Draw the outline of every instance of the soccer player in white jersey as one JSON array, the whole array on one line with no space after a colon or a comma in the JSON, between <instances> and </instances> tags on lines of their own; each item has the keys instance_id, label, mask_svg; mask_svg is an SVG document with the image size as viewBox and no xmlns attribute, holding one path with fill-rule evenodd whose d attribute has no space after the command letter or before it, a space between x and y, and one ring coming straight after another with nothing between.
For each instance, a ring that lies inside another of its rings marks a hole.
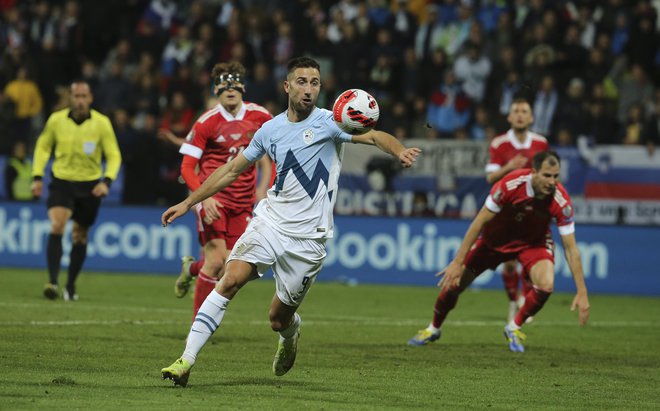
<instances>
[{"instance_id":1,"label":"soccer player in white jersey","mask_svg":"<svg viewBox=\"0 0 660 411\"><path fill-rule=\"evenodd\" d=\"M307 57L297 57L288 62L288 75L282 86L288 95L288 109L263 125L256 133L247 148L233 159L210 175L201 186L182 202L168 209L162 216L162 224L166 226L185 213L194 205L227 187L245 170L266 153L275 161L277 177L266 198L257 205L254 215L245 232L237 241L228 259L223 277L201 306L190 330L183 355L171 365L162 369L162 377L173 380L175 385L186 386L191 370L201 349L221 323L228 304L246 283L263 275L271 267L277 287L269 312L271 328L280 334L278 346L273 364L273 372L279 376L289 372L295 361L301 320L296 311L319 272L326 254L325 241L333 235L333 209L343 153L343 144L349 142L373 145L399 159L403 167L411 167L422 150L415 148L406 148L393 136L385 132L373 130L361 135L351 135L340 130L333 120L331 111L315 107L321 86L319 63Z\"/></svg>"}]
</instances>

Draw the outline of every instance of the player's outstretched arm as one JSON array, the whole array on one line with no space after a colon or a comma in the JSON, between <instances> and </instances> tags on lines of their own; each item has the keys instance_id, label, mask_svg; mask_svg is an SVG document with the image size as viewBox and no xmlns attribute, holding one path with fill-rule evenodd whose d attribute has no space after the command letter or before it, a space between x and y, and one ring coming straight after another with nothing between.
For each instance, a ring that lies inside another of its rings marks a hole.
<instances>
[{"instance_id":1,"label":"player's outstretched arm","mask_svg":"<svg viewBox=\"0 0 660 411\"><path fill-rule=\"evenodd\" d=\"M464 269L464 261L470 249L472 248L484 226L495 217L496 213L492 212L485 205L477 215L468 229L454 259L446 268L436 274L436 276L443 276L438 285L444 290L448 288L455 287L459 285Z\"/></svg>"},{"instance_id":2,"label":"player's outstretched arm","mask_svg":"<svg viewBox=\"0 0 660 411\"><path fill-rule=\"evenodd\" d=\"M561 236L567 262L571 270L575 283L577 291L571 306L571 312L578 308L579 321L580 325L586 325L589 315L590 306L583 271L579 249L578 249L574 233L571 233Z\"/></svg>"},{"instance_id":3,"label":"player's outstretched arm","mask_svg":"<svg viewBox=\"0 0 660 411\"><path fill-rule=\"evenodd\" d=\"M170 208L162 215L161 220L164 227L170 224L177 218L184 214L193 206L225 188L233 183L243 171L247 169L252 163L246 159L244 155L240 153L232 160L214 171L204 182L198 189L193 192L182 202Z\"/></svg>"},{"instance_id":4,"label":"player's outstretched arm","mask_svg":"<svg viewBox=\"0 0 660 411\"><path fill-rule=\"evenodd\" d=\"M355 143L374 145L384 152L396 157L404 168L410 168L422 151L418 148L407 148L391 134L382 131L372 130L362 135L354 135L352 141Z\"/></svg>"}]
</instances>

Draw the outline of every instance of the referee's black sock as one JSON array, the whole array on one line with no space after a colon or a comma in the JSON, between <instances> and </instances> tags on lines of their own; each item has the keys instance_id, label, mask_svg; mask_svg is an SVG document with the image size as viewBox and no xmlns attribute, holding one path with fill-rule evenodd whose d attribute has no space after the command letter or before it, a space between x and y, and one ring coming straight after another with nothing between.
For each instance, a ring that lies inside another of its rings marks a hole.
<instances>
[{"instance_id":1,"label":"referee's black sock","mask_svg":"<svg viewBox=\"0 0 660 411\"><path fill-rule=\"evenodd\" d=\"M76 279L82 268L82 266L86 257L87 249L87 243L79 244L73 243L70 255L70 260L68 270L68 280L66 285L67 289L71 291L75 291L75 283Z\"/></svg>"},{"instance_id":2,"label":"referee's black sock","mask_svg":"<svg viewBox=\"0 0 660 411\"><path fill-rule=\"evenodd\" d=\"M49 275L49 280L50 284L58 284L58 277L60 268L62 253L62 234L54 234L50 233L48 238L47 245L47 263Z\"/></svg>"}]
</instances>

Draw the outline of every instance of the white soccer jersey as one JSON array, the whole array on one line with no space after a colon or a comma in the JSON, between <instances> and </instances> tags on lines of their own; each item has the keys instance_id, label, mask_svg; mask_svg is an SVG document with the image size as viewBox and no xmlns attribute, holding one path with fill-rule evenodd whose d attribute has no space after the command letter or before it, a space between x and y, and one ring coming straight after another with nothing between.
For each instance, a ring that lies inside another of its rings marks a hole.
<instances>
[{"instance_id":1,"label":"white soccer jersey","mask_svg":"<svg viewBox=\"0 0 660 411\"><path fill-rule=\"evenodd\" d=\"M289 236L300 238L331 238L333 234L333 209L336 198L338 181L343 153L343 143L352 141L352 135L341 131L332 118L332 111L315 107L308 118L303 121L294 123L289 121L285 112L268 121L257 131L248 147L242 152L249 161L256 161L267 152L276 164L276 179L266 198L259 203L255 209L254 213L275 229Z\"/></svg>"}]
</instances>

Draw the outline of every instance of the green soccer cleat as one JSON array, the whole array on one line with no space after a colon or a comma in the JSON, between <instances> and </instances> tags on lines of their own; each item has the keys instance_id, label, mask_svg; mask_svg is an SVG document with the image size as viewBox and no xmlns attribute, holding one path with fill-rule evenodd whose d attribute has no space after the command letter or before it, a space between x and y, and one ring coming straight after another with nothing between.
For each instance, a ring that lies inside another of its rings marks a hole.
<instances>
[{"instance_id":1,"label":"green soccer cleat","mask_svg":"<svg viewBox=\"0 0 660 411\"><path fill-rule=\"evenodd\" d=\"M273 362L273 371L276 376L281 376L287 373L293 366L296 358L297 350L297 345L300 334L298 330L293 337L286 339L280 337L277 350Z\"/></svg>"},{"instance_id":2,"label":"green soccer cleat","mask_svg":"<svg viewBox=\"0 0 660 411\"><path fill-rule=\"evenodd\" d=\"M410 339L407 344L410 346L421 346L426 345L430 343L439 339L441 335L440 329L436 334L430 330L425 328L426 329L419 330L417 334Z\"/></svg>"},{"instance_id":3,"label":"green soccer cleat","mask_svg":"<svg viewBox=\"0 0 660 411\"><path fill-rule=\"evenodd\" d=\"M53 300L57 299L59 294L58 287L58 285L56 284L47 283L44 288L43 293L44 297L49 298L47 299Z\"/></svg>"},{"instance_id":4,"label":"green soccer cleat","mask_svg":"<svg viewBox=\"0 0 660 411\"><path fill-rule=\"evenodd\" d=\"M182 298L186 295L190 288L193 278L190 274L190 265L195 262L195 258L191 256L184 256L181 260L182 266L181 271L175 283L175 294L177 298Z\"/></svg>"},{"instance_id":5,"label":"green soccer cleat","mask_svg":"<svg viewBox=\"0 0 660 411\"><path fill-rule=\"evenodd\" d=\"M173 381L175 386L179 385L183 387L186 387L192 366L183 358L178 358L173 364L168 367L162 369L161 371L163 379L168 379Z\"/></svg>"},{"instance_id":6,"label":"green soccer cleat","mask_svg":"<svg viewBox=\"0 0 660 411\"><path fill-rule=\"evenodd\" d=\"M504 335L508 342L510 351L515 352L525 352L525 348L522 342L526 339L526 335L519 329L514 328L507 325L504 329Z\"/></svg>"}]
</instances>

